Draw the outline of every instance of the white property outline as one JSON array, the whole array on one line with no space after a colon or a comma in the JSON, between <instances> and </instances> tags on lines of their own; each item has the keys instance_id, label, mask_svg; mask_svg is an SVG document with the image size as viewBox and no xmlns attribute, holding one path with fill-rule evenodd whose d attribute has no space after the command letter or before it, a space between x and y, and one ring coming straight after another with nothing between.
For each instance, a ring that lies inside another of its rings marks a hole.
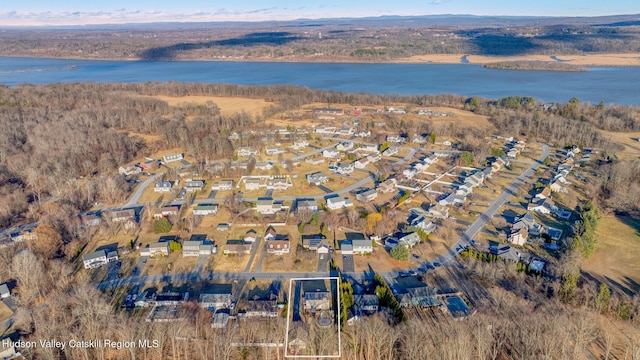
<instances>
[{"instance_id":1,"label":"white property outline","mask_svg":"<svg viewBox=\"0 0 640 360\"><path fill-rule=\"evenodd\" d=\"M340 306L340 277L311 277L309 278L291 278L290 281L288 301L287 305L289 310L287 316L284 357L287 358L341 358L341 351ZM289 343L288 339L290 326L289 313L291 313L291 318L293 321L292 304L291 300L292 292L292 287L293 281L300 281L303 280L336 280L337 285L336 289L337 295L337 304L338 310L337 314L338 322L338 356L330 355L292 355L288 354L288 347Z\"/></svg>"}]
</instances>

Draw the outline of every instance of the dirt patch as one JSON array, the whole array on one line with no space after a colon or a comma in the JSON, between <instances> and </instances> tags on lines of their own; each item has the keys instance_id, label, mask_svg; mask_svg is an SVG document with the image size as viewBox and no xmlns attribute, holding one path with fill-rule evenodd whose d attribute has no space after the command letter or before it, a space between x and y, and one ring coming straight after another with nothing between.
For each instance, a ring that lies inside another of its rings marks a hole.
<instances>
[{"instance_id":1,"label":"dirt patch","mask_svg":"<svg viewBox=\"0 0 640 360\"><path fill-rule=\"evenodd\" d=\"M615 290L637 293L640 289L640 220L627 216L603 216L596 230L596 250L588 260L584 262L583 267L584 271L607 283Z\"/></svg>"}]
</instances>

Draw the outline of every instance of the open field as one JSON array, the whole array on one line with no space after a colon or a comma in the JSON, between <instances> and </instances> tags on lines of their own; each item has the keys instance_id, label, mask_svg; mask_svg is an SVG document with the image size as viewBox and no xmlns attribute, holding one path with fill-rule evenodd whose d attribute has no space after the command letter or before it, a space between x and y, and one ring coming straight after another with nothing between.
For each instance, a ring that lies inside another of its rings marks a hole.
<instances>
[{"instance_id":1,"label":"open field","mask_svg":"<svg viewBox=\"0 0 640 360\"><path fill-rule=\"evenodd\" d=\"M175 97L159 95L153 97L166 102L169 106L180 106L180 104L189 103L194 104L203 105L210 101L216 104L220 108L221 115L226 116L241 112L245 112L252 115L261 115L264 108L270 105L270 103L262 99L258 99L239 97L200 96L193 96Z\"/></svg>"},{"instance_id":2,"label":"open field","mask_svg":"<svg viewBox=\"0 0 640 360\"><path fill-rule=\"evenodd\" d=\"M370 271L370 268L377 272L384 272L396 270L408 269L418 264L410 261L400 261L393 259L383 246L378 245L371 255L353 255L355 272Z\"/></svg>"},{"instance_id":3,"label":"open field","mask_svg":"<svg viewBox=\"0 0 640 360\"><path fill-rule=\"evenodd\" d=\"M627 216L603 216L596 230L596 250L592 255L583 265L583 271L608 284L613 290L637 293L640 289L640 220Z\"/></svg>"},{"instance_id":4,"label":"open field","mask_svg":"<svg viewBox=\"0 0 640 360\"><path fill-rule=\"evenodd\" d=\"M640 132L617 132L599 130L606 137L610 139L614 142L625 147L622 151L616 151L615 154L616 157L622 160L636 159L640 157L640 141L636 140L640 138Z\"/></svg>"},{"instance_id":5,"label":"open field","mask_svg":"<svg viewBox=\"0 0 640 360\"><path fill-rule=\"evenodd\" d=\"M145 143L150 144L161 139L161 135L157 134L147 134L126 130L116 130L116 132L122 133L126 133L131 137L138 137L145 141Z\"/></svg>"},{"instance_id":6,"label":"open field","mask_svg":"<svg viewBox=\"0 0 640 360\"><path fill-rule=\"evenodd\" d=\"M471 55L467 56L467 61L471 64L483 64L499 62L530 61L555 62L559 60L566 64L580 66L640 66L640 54L636 53L620 54L611 53L609 54L604 53L602 54L568 55L556 55L556 60L549 55L529 55L507 56L493 56ZM398 60L397 62L412 63L430 63L453 64L462 63L462 58L465 54L430 54L426 55L418 55Z\"/></svg>"}]
</instances>

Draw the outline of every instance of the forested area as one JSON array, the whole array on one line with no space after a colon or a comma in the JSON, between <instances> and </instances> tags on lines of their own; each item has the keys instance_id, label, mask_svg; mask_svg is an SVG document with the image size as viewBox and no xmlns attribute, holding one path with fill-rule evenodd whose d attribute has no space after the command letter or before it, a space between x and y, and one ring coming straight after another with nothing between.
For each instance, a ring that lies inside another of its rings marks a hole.
<instances>
[{"instance_id":1,"label":"forested area","mask_svg":"<svg viewBox=\"0 0 640 360\"><path fill-rule=\"evenodd\" d=\"M605 359L637 359L640 354L640 305L636 299L601 292L596 284L585 282L579 284L568 299L561 302L562 284L558 281L529 276L516 270L516 266L497 262L489 263L468 260L466 270L446 270L452 273L430 275L429 281L440 281L444 278L459 278L457 286L469 296L476 313L465 320L455 321L446 315L431 316L431 310L399 309L401 321L396 324L390 314L381 313L373 317L363 317L353 325L345 326L341 335L343 359L363 360L368 359L578 359L594 357ZM252 321L239 319L237 325L224 330L212 329L210 324L211 314L190 301L180 308L181 322L153 323L142 321L146 310L127 312L117 310L119 303L110 304L101 293L90 284L84 272L75 272L72 266L61 260L44 260L30 252L20 252L18 247L0 253L0 276L14 275L20 284L15 326L28 340L55 339L65 341L72 340L108 339L116 341L158 340L158 348L67 348L63 350L52 348L22 349L27 358L52 359L264 359L268 350L272 359L283 359L282 349L245 346L241 344L282 341L285 330L285 319L280 317L269 320ZM308 345L312 352L320 352L322 345L336 343L335 335L307 329Z\"/></svg>"}]
</instances>

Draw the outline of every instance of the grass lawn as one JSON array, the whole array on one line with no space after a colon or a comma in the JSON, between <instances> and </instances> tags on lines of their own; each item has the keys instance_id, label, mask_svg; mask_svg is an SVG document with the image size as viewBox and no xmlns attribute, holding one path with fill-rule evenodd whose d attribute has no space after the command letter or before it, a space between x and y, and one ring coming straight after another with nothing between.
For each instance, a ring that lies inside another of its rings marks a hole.
<instances>
[{"instance_id":1,"label":"grass lawn","mask_svg":"<svg viewBox=\"0 0 640 360\"><path fill-rule=\"evenodd\" d=\"M184 258L181 251L175 251L165 257L149 258L143 272L143 275L161 274L170 273L178 273L191 272L197 262L197 258L193 257L188 257Z\"/></svg>"},{"instance_id":2,"label":"grass lawn","mask_svg":"<svg viewBox=\"0 0 640 360\"><path fill-rule=\"evenodd\" d=\"M225 255L221 252L224 250L224 243L218 246L218 254L211 256L205 269L223 272L244 271L250 257L250 254L234 255Z\"/></svg>"},{"instance_id":3,"label":"grass lawn","mask_svg":"<svg viewBox=\"0 0 640 360\"><path fill-rule=\"evenodd\" d=\"M154 192L154 184L152 183L144 190L139 202L144 204L148 202L153 203L160 202L164 202L172 200L176 195L177 190L174 189L170 192Z\"/></svg>"},{"instance_id":4,"label":"grass lawn","mask_svg":"<svg viewBox=\"0 0 640 360\"><path fill-rule=\"evenodd\" d=\"M640 289L640 219L624 216L603 216L598 225L596 232L597 243L595 252L583 265L583 271L587 272L610 285L612 289L638 293Z\"/></svg>"},{"instance_id":5,"label":"grass lawn","mask_svg":"<svg viewBox=\"0 0 640 360\"><path fill-rule=\"evenodd\" d=\"M418 264L410 261L400 261L393 259L387 251L380 244L371 255L353 255L355 272L365 271L369 271L371 267L374 271L381 272L396 270L407 269Z\"/></svg>"}]
</instances>

